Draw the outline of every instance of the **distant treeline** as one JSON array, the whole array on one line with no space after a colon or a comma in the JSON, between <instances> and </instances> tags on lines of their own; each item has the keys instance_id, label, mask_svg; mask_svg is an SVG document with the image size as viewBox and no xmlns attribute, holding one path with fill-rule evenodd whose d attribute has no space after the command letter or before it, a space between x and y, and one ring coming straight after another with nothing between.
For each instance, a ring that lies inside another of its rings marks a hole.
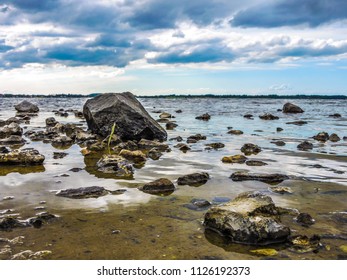
<instances>
[{"instance_id":1,"label":"distant treeline","mask_svg":"<svg viewBox=\"0 0 347 280\"><path fill-rule=\"evenodd\" d=\"M267 94L259 95L235 94L237 95L231 94L228 95L226 94L221 95L211 94L191 95L173 94L168 95L151 95L153 96L138 95L135 97L144 98L177 98L228 98L251 99L264 99L268 98L273 99L347 99L347 95L300 95L302 94L294 95L285 95ZM0 94L0 98L61 98L90 98L98 96L103 93L92 93L87 95L79 94L55 94L51 95L33 94L30 95L26 94Z\"/></svg>"}]
</instances>

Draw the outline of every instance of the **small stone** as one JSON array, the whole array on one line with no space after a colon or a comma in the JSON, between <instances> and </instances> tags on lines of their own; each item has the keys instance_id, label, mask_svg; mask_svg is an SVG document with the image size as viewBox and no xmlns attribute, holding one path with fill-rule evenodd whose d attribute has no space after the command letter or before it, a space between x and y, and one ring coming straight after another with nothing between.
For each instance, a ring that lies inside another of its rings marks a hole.
<instances>
[{"instance_id":1,"label":"small stone","mask_svg":"<svg viewBox=\"0 0 347 280\"><path fill-rule=\"evenodd\" d=\"M168 130L172 130L178 126L175 122L169 122L167 123L166 124L166 129Z\"/></svg>"},{"instance_id":2,"label":"small stone","mask_svg":"<svg viewBox=\"0 0 347 280\"><path fill-rule=\"evenodd\" d=\"M329 140L332 142L337 142L341 140L339 136L335 133L334 133L330 135Z\"/></svg>"},{"instance_id":3,"label":"small stone","mask_svg":"<svg viewBox=\"0 0 347 280\"><path fill-rule=\"evenodd\" d=\"M284 146L287 144L283 141L271 141L271 143L276 145L277 146Z\"/></svg>"},{"instance_id":4,"label":"small stone","mask_svg":"<svg viewBox=\"0 0 347 280\"><path fill-rule=\"evenodd\" d=\"M156 148L152 148L148 153L148 157L152 159L153 160L158 160L163 154Z\"/></svg>"},{"instance_id":5,"label":"small stone","mask_svg":"<svg viewBox=\"0 0 347 280\"><path fill-rule=\"evenodd\" d=\"M303 226L307 227L315 223L315 220L307 213L300 213L296 218L296 222Z\"/></svg>"},{"instance_id":6,"label":"small stone","mask_svg":"<svg viewBox=\"0 0 347 280\"><path fill-rule=\"evenodd\" d=\"M253 115L251 114L246 114L242 117L249 119L252 119L253 117Z\"/></svg>"},{"instance_id":7,"label":"small stone","mask_svg":"<svg viewBox=\"0 0 347 280\"><path fill-rule=\"evenodd\" d=\"M183 140L184 139L180 136L177 137L168 139L170 140L168 141L173 141L182 142Z\"/></svg>"},{"instance_id":8,"label":"small stone","mask_svg":"<svg viewBox=\"0 0 347 280\"><path fill-rule=\"evenodd\" d=\"M138 150L136 151L132 151L124 149L119 153L119 156L121 156L125 158L126 159L133 161L135 163L142 163L146 162L146 156L143 152Z\"/></svg>"},{"instance_id":9,"label":"small stone","mask_svg":"<svg viewBox=\"0 0 347 280\"><path fill-rule=\"evenodd\" d=\"M196 117L196 119L206 121L210 120L211 116L207 113L201 115Z\"/></svg>"},{"instance_id":10,"label":"small stone","mask_svg":"<svg viewBox=\"0 0 347 280\"><path fill-rule=\"evenodd\" d=\"M243 134L243 131L239 130L230 130L226 133L235 135L239 135Z\"/></svg>"},{"instance_id":11,"label":"small stone","mask_svg":"<svg viewBox=\"0 0 347 280\"><path fill-rule=\"evenodd\" d=\"M304 141L300 143L297 147L299 150L308 150L313 149L313 144L308 141Z\"/></svg>"},{"instance_id":12,"label":"small stone","mask_svg":"<svg viewBox=\"0 0 347 280\"><path fill-rule=\"evenodd\" d=\"M300 126L307 124L309 122L303 121L294 121L292 122L288 122L285 124L291 124L295 125Z\"/></svg>"},{"instance_id":13,"label":"small stone","mask_svg":"<svg viewBox=\"0 0 347 280\"><path fill-rule=\"evenodd\" d=\"M174 111L177 113L182 113L183 112L180 108L179 110Z\"/></svg>"},{"instance_id":14,"label":"small stone","mask_svg":"<svg viewBox=\"0 0 347 280\"><path fill-rule=\"evenodd\" d=\"M341 118L342 117L341 114L337 113L329 115L329 117L334 118Z\"/></svg>"},{"instance_id":15,"label":"small stone","mask_svg":"<svg viewBox=\"0 0 347 280\"><path fill-rule=\"evenodd\" d=\"M262 161L254 160L247 160L246 163L247 166L263 166L268 165L268 164Z\"/></svg>"},{"instance_id":16,"label":"small stone","mask_svg":"<svg viewBox=\"0 0 347 280\"><path fill-rule=\"evenodd\" d=\"M109 194L108 193L108 192L105 188L96 186L91 186L93 187L84 187L73 189L67 189L61 190L56 193L56 196L58 196L70 198L74 199L91 198L95 198Z\"/></svg>"},{"instance_id":17,"label":"small stone","mask_svg":"<svg viewBox=\"0 0 347 280\"><path fill-rule=\"evenodd\" d=\"M261 148L257 145L251 143L247 143L242 146L241 151L242 152L246 155L257 154L260 152L261 152Z\"/></svg>"},{"instance_id":18,"label":"small stone","mask_svg":"<svg viewBox=\"0 0 347 280\"><path fill-rule=\"evenodd\" d=\"M283 128L279 127L278 128L277 126L276 131L279 132L283 131Z\"/></svg>"},{"instance_id":19,"label":"small stone","mask_svg":"<svg viewBox=\"0 0 347 280\"><path fill-rule=\"evenodd\" d=\"M347 253L347 245L342 245L338 248L345 253Z\"/></svg>"},{"instance_id":20,"label":"small stone","mask_svg":"<svg viewBox=\"0 0 347 280\"><path fill-rule=\"evenodd\" d=\"M154 181L148 183L139 188L142 191L146 193L153 194L168 194L172 193L175 189L175 187L173 183L168 179L164 178L161 178Z\"/></svg>"},{"instance_id":21,"label":"small stone","mask_svg":"<svg viewBox=\"0 0 347 280\"><path fill-rule=\"evenodd\" d=\"M112 232L110 233L114 234L118 234L122 231L118 230L112 230Z\"/></svg>"},{"instance_id":22,"label":"small stone","mask_svg":"<svg viewBox=\"0 0 347 280\"><path fill-rule=\"evenodd\" d=\"M289 179L289 177L285 175L274 173L276 174L268 174L252 173L240 171L236 172L235 172L229 177L234 181L241 181L252 180L259 181L271 184L274 183L279 183L285 180Z\"/></svg>"},{"instance_id":23,"label":"small stone","mask_svg":"<svg viewBox=\"0 0 347 280\"><path fill-rule=\"evenodd\" d=\"M318 135L313 136L313 140L314 139L321 142L327 142L325 141L329 140L329 134L325 132L321 132L317 134Z\"/></svg>"},{"instance_id":24,"label":"small stone","mask_svg":"<svg viewBox=\"0 0 347 280\"><path fill-rule=\"evenodd\" d=\"M226 146L222 143L219 142L215 143L206 144L204 145L213 149L220 149L225 147Z\"/></svg>"},{"instance_id":25,"label":"small stone","mask_svg":"<svg viewBox=\"0 0 347 280\"><path fill-rule=\"evenodd\" d=\"M270 249L260 249L250 250L250 252L258 255L267 256L274 256L278 254L278 252L274 249L268 248Z\"/></svg>"},{"instance_id":26,"label":"small stone","mask_svg":"<svg viewBox=\"0 0 347 280\"><path fill-rule=\"evenodd\" d=\"M3 199L4 201L9 200L13 200L14 198L14 196L7 196L3 197Z\"/></svg>"},{"instance_id":27,"label":"small stone","mask_svg":"<svg viewBox=\"0 0 347 280\"><path fill-rule=\"evenodd\" d=\"M265 120L277 120L280 118L277 116L275 116L271 114L267 113L263 115L260 115L259 117L260 119Z\"/></svg>"},{"instance_id":28,"label":"small stone","mask_svg":"<svg viewBox=\"0 0 347 280\"><path fill-rule=\"evenodd\" d=\"M205 172L202 172L198 173L194 173L179 177L177 180L177 184L180 185L184 185L199 186L205 184L209 179L209 174Z\"/></svg>"},{"instance_id":29,"label":"small stone","mask_svg":"<svg viewBox=\"0 0 347 280\"><path fill-rule=\"evenodd\" d=\"M281 194L286 194L286 193L290 194L293 193L292 189L290 187L274 186L275 187L270 187L270 190L273 192Z\"/></svg>"},{"instance_id":30,"label":"small stone","mask_svg":"<svg viewBox=\"0 0 347 280\"><path fill-rule=\"evenodd\" d=\"M170 118L173 116L171 114L164 112L160 114L159 117L159 118L163 119Z\"/></svg>"},{"instance_id":31,"label":"small stone","mask_svg":"<svg viewBox=\"0 0 347 280\"><path fill-rule=\"evenodd\" d=\"M187 145L183 143L180 143L176 145L173 147L177 148L183 152L188 152L186 151L191 150L191 148Z\"/></svg>"},{"instance_id":32,"label":"small stone","mask_svg":"<svg viewBox=\"0 0 347 280\"><path fill-rule=\"evenodd\" d=\"M225 163L238 163L240 164L245 163L248 158L242 155L236 155L232 156L226 156L222 158L222 162Z\"/></svg>"}]
</instances>

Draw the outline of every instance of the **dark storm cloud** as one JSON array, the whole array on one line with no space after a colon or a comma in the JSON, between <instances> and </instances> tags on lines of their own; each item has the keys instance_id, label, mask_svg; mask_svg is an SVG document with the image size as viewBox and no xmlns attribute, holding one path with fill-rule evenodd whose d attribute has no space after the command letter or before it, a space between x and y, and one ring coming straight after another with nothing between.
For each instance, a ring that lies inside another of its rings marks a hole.
<instances>
[{"instance_id":1,"label":"dark storm cloud","mask_svg":"<svg viewBox=\"0 0 347 280\"><path fill-rule=\"evenodd\" d=\"M336 20L345 19L347 18L347 0L342 0L281 0L277 1L269 1L269 3L260 4L247 9L247 8L237 13L231 22L232 26L251 27L265 27L267 28L285 26L292 26L302 24L306 24L313 27Z\"/></svg>"}]
</instances>

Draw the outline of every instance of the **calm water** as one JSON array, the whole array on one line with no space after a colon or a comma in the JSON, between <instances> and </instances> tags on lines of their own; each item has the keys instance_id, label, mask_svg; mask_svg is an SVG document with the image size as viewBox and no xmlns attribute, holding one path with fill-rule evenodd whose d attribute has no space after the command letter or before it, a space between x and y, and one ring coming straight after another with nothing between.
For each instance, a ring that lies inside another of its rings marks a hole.
<instances>
[{"instance_id":1,"label":"calm water","mask_svg":"<svg viewBox=\"0 0 347 280\"><path fill-rule=\"evenodd\" d=\"M206 135L208 139L191 145L192 150L185 154L173 147L178 142L168 141L172 151L163 155L158 161L148 160L143 168L135 170L134 180L118 180L102 176L89 165L98 159L86 160L80 152L81 148L77 144L64 151L69 154L63 159L53 159L53 152L61 151L48 144L28 141L25 147L34 147L46 156L43 168L34 169L0 167L0 211L11 208L23 218L31 217L36 213L34 209L42 199L46 201L46 211L59 215L60 219L39 229L30 228L16 229L11 232L0 232L0 237L12 238L21 235L25 237L24 244L16 246L12 249L15 253L26 249L52 251L51 259L204 259L208 258L227 259L255 259L262 258L249 252L255 247L228 244L220 237L205 232L202 223L205 211L190 210L185 206L194 198L203 198L214 202L220 197L232 199L241 192L252 190L262 191L270 195L278 206L296 208L300 211L310 213L317 222L308 229L294 224L290 225L296 234L328 234L347 235L347 167L347 141L319 143L310 138L315 148L309 152L298 151L296 147L301 141L308 139L319 132L337 133L340 137L347 136L347 108L345 100L287 100L265 99L139 99L150 114L157 120L159 114L152 111L161 110L173 114L178 125L176 129L168 132L168 138L179 136L185 138L196 133ZM177 190L170 196L160 197L142 193L136 187L163 176L174 181L181 175L203 171L208 172L211 177L207 184L199 187L177 186ZM50 99L40 98L29 100L39 105L40 112L25 129L44 129L46 117L53 116L61 123L81 123L86 129L86 124L72 114L66 118L54 116L52 110L61 108L81 110L86 99ZM283 173L294 177L280 185L292 187L294 194L282 195L270 192L267 184L259 182L233 182L229 177L234 171L245 170L263 173ZM274 258L285 259L334 259L347 257L339 247L347 242L340 239L322 239L323 249L316 253L299 254L278 246L274 246L280 253ZM122 195L109 195L95 199L74 200L54 196L55 190L81 187L102 186L110 190L127 189ZM262 152L249 158L265 161L269 165L257 167L251 167L244 164L225 164L220 161L223 156L239 154L241 146L249 141L262 147ZM0 104L0 119L6 119L15 115L14 105L22 99L1 99ZM287 115L277 111L287 101L295 103L305 110L305 114ZM205 151L205 143L220 142L225 143L225 148L215 151ZM264 121L257 117L266 112L279 116L280 120ZM207 122L196 120L196 116L207 112L213 117ZM227 135L228 127L243 130L243 135ZM299 126L285 123L298 120L308 121L307 125ZM281 147L271 144L272 140L282 140L287 144ZM253 121L242 117L247 113L255 115ZM84 169L76 173L68 170L76 166ZM333 113L341 114L342 118L328 118ZM4 196L14 196L13 200L1 200ZM336 213L345 217L337 220ZM276 132L277 127L283 128L282 132ZM111 234L115 230L119 230L120 234ZM181 114L174 113L179 109L183 110ZM66 173L70 177L61 177Z\"/></svg>"}]
</instances>

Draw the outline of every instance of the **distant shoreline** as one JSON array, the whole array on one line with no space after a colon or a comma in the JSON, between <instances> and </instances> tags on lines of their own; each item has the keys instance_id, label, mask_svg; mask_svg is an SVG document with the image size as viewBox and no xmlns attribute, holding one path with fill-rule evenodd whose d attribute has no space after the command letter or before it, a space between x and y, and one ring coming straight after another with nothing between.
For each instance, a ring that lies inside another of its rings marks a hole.
<instances>
[{"instance_id":1,"label":"distant shoreline","mask_svg":"<svg viewBox=\"0 0 347 280\"><path fill-rule=\"evenodd\" d=\"M298 95L277 95L273 94L263 95L245 95L247 94L239 95L217 95L213 94L195 95L185 95L172 94L168 95L156 95L146 96L136 95L137 98L173 98L223 98L246 99L334 99L332 100L341 99L347 99L347 95ZM55 94L51 95L31 94L0 94L0 98L90 98L98 96L103 93L93 93L85 95L81 94Z\"/></svg>"}]
</instances>

